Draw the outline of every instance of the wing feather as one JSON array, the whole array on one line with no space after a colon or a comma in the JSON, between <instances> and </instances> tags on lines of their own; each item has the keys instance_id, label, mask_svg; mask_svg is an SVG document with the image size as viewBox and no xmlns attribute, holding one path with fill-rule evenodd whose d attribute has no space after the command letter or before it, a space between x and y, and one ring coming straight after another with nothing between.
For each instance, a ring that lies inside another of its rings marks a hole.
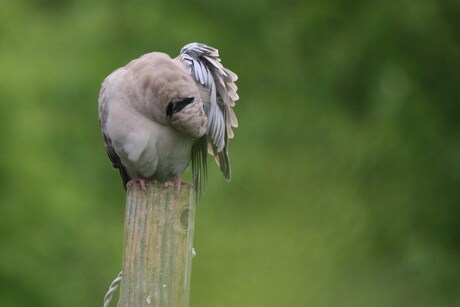
<instances>
[{"instance_id":1,"label":"wing feather","mask_svg":"<svg viewBox=\"0 0 460 307\"><path fill-rule=\"evenodd\" d=\"M205 111L208 118L207 132L208 148L208 152L215 157L216 162L225 176L229 181L231 176L229 157L228 159L228 147L229 139L233 138L234 134L231 127L238 127L238 122L233 108L236 102L239 98L235 82L238 78L236 74L222 65L219 56L218 50L209 46L198 43L191 43L182 48L178 59L184 64L195 81L208 90L210 94L209 101L205 101ZM194 154L192 150L192 162ZM198 152L202 153L202 149Z\"/></svg>"},{"instance_id":2,"label":"wing feather","mask_svg":"<svg viewBox=\"0 0 460 307\"><path fill-rule=\"evenodd\" d=\"M121 162L119 157L115 151L112 145L111 139L107 135L105 127L107 119L109 99L109 96L107 92L107 85L109 78L108 78L103 82L99 96L99 123L104 142L105 147L107 155L112 163L112 166L117 169L118 169L125 189L128 182L131 178L129 177L125 168Z\"/></svg>"}]
</instances>

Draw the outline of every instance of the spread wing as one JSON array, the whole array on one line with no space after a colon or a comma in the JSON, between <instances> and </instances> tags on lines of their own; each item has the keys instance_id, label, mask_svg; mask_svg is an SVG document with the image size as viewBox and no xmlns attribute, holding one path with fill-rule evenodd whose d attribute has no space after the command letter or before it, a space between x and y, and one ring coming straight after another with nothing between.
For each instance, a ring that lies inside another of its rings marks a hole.
<instances>
[{"instance_id":1,"label":"spread wing","mask_svg":"<svg viewBox=\"0 0 460 307\"><path fill-rule=\"evenodd\" d=\"M206 168L206 149L215 159L226 179L230 180L231 176L230 164L228 154L228 148L229 140L234 136L232 128L238 126L237 119L233 109L235 102L239 99L235 82L237 79L237 75L222 65L217 49L198 43L192 43L183 47L178 58L187 68L194 80L209 91L209 101L204 101L204 107L206 115L208 119L207 130L207 136L197 142L192 150L192 164L194 180L201 177L201 171L205 176Z\"/></svg>"},{"instance_id":2,"label":"spread wing","mask_svg":"<svg viewBox=\"0 0 460 307\"><path fill-rule=\"evenodd\" d=\"M130 178L127 173L125 167L123 166L119 157L116 153L112 145L112 143L106 132L105 128L105 124L107 120L108 109L109 99L107 92L107 85L109 78L107 78L102 84L99 96L99 123L103 138L106 151L109 158L112 163L113 167L119 170L122 180L124 188L126 189L126 186Z\"/></svg>"}]
</instances>

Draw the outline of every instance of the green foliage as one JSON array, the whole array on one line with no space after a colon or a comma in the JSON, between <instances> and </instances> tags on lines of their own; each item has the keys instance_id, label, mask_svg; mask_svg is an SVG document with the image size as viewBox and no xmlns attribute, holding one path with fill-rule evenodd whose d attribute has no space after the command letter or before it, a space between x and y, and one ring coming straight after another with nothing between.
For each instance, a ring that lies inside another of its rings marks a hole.
<instances>
[{"instance_id":1,"label":"green foliage","mask_svg":"<svg viewBox=\"0 0 460 307\"><path fill-rule=\"evenodd\" d=\"M2 149L0 160L0 306L98 306L121 265L124 209L124 194L117 172L111 170L102 143L97 120L97 100L100 83L112 70L145 53L155 50L176 55L184 44L197 41L219 48L224 64L239 74L240 99L236 108L240 124L230 148L234 179L227 184L216 167L211 167L207 191L198 207L195 243L198 255L193 264L191 306L458 306L460 302L460 206L460 92L460 6L457 1L411 0L399 2L351 1L182 1L47 1L5 0L0 6L0 122Z\"/></svg>"}]
</instances>

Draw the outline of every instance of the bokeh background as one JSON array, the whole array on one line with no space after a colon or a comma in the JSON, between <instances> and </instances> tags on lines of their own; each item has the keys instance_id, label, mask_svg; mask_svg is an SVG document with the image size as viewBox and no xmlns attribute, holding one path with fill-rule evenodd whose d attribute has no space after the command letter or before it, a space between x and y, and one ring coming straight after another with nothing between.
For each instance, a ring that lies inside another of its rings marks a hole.
<instances>
[{"instance_id":1,"label":"bokeh background","mask_svg":"<svg viewBox=\"0 0 460 307\"><path fill-rule=\"evenodd\" d=\"M219 48L224 65L237 72L240 98L236 107L240 125L230 146L233 179L228 184L212 164L206 194L198 204L191 295L192 306L460 306L460 1L454 0L359 1L217 0L180 1L4 0L0 2L0 306L101 306L104 294L121 267L125 192L105 153L97 122L97 99L101 82L110 72L145 53L156 50L176 56L183 45L196 41Z\"/></svg>"}]
</instances>

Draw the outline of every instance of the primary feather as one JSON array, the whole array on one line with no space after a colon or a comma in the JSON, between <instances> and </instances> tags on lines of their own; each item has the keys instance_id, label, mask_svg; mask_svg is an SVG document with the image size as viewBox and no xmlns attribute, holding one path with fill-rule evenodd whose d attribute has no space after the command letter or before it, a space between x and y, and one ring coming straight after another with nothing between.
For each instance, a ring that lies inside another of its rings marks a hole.
<instances>
[{"instance_id":1,"label":"primary feather","mask_svg":"<svg viewBox=\"0 0 460 307\"><path fill-rule=\"evenodd\" d=\"M203 44L197 43L192 43L183 47L178 58L188 69L199 85L207 90L209 94L204 100L204 108L208 121L207 128L208 150L210 154L214 156L216 161L224 175L229 181L231 177L231 172L228 154L228 142L234 135L231 127L238 127L237 119L233 109L235 103L239 98L237 92L237 87L235 83L237 79L237 75L222 65L220 61L218 50Z\"/></svg>"}]
</instances>

